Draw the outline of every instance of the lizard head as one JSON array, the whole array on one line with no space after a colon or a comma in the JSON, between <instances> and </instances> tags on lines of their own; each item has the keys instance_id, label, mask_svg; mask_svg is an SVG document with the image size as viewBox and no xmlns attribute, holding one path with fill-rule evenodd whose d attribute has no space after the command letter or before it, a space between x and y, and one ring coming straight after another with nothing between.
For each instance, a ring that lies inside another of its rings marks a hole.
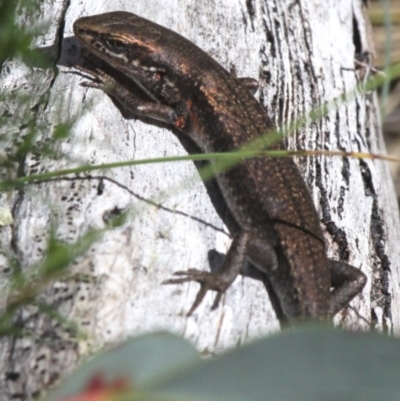
<instances>
[{"instance_id":1,"label":"lizard head","mask_svg":"<svg viewBox=\"0 0 400 401\"><path fill-rule=\"evenodd\" d=\"M185 59L182 50L187 39L176 33L155 23L128 12L113 12L81 18L75 21L73 28L76 37L85 49L116 69L132 79L142 87L155 80L160 80L164 75L173 76L180 74L185 66Z\"/></svg>"}]
</instances>

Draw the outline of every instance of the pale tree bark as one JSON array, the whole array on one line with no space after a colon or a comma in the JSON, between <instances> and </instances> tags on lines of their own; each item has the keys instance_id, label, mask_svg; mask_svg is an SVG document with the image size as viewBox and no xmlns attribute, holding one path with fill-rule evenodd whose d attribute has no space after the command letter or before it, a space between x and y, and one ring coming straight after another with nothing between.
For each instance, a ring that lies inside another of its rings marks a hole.
<instances>
[{"instance_id":1,"label":"pale tree bark","mask_svg":"<svg viewBox=\"0 0 400 401\"><path fill-rule=\"evenodd\" d=\"M22 337L4 336L0 344L0 400L28 399L63 376L87 353L136 334L162 329L178 333L195 344L201 352L217 352L278 330L279 325L262 283L247 277L239 277L227 292L218 310L210 312L213 296L209 295L191 318L185 317L199 287L195 283L172 287L159 285L175 271L193 267L206 270L217 265L230 244L230 236L215 208L219 201L210 184L211 199L200 178L191 186L181 186L187 178L197 174L194 164L187 162L146 165L99 171L33 185L2 195L3 210L12 212L14 221L1 227L2 288L7 288L11 260L16 259L25 272L43 259L51 232L60 240L70 244L79 241L90 229L102 230L111 216L127 211L129 216L123 225L106 231L100 240L70 266L71 279L63 278L47 286L38 300L52 306L69 322L77 323L82 337L69 326L43 312L36 304L17 309L14 317L16 324L24 329ZM130 11L179 32L202 48L228 69L235 65L239 76L256 77L261 86L257 96L278 125L294 121L316 107L354 89L368 74L367 67L355 68L355 58L364 53L371 56L372 48L363 2L359 0L298 0L208 0L82 2L66 1L41 1L40 15L27 17L24 23L49 21L50 25L34 46L50 48L56 69L46 70L25 65L20 61L10 61L3 67L0 84L3 92L23 91L30 95L30 103L22 105L11 101L0 106L21 120L33 118L40 133L36 140L45 143L59 124L73 124L68 138L56 142L57 159L31 152L20 164L19 172L27 175L82 165L187 154L180 141L170 130L139 121L125 119L109 97L99 91L81 87L82 77L71 72L70 64L80 55L76 43L71 38L73 21L82 16L117 10ZM357 329L375 328L399 334L399 224L397 204L387 164L377 161L318 156L297 160L317 207L331 258L346 260L369 276L365 290L335 320L340 326ZM336 107L325 117L310 124L287 139L290 148L384 153L376 94L368 93ZM9 147L15 146L13 139L26 133L26 126L13 124L2 129L10 139ZM6 305L8 289L2 302Z\"/></svg>"}]
</instances>

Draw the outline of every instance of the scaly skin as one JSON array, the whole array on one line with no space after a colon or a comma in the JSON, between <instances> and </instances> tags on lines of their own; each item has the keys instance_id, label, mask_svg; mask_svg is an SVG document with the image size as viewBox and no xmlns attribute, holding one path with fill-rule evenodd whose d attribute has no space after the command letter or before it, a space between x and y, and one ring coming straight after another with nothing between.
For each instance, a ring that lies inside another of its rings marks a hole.
<instances>
[{"instance_id":1,"label":"scaly skin","mask_svg":"<svg viewBox=\"0 0 400 401\"><path fill-rule=\"evenodd\" d=\"M234 151L273 129L273 125L265 110L249 91L248 81L236 78L198 47L178 34L136 15L124 12L115 12L78 19L74 24L75 35L84 48L115 69L114 77L102 70L86 71L94 78L84 86L100 88L116 99L123 107L135 115L152 118L171 125L190 137L205 152L221 152ZM193 270L175 273L180 277L166 281L173 284L196 280L202 285L189 314L193 312L209 289L217 291L215 308L222 295L240 272L247 260L265 274L279 303L281 317L285 319L309 317L323 319L329 318L349 303L351 299L361 291L365 283L365 276L357 269L349 265L328 260L318 216L307 188L294 162L289 158L258 157L244 160L227 171L218 173L217 180L224 198L240 229L235 237L221 269L217 274ZM136 92L120 81L121 77L135 82L150 99L145 101ZM284 145L277 143L272 147L279 150Z\"/></svg>"}]
</instances>

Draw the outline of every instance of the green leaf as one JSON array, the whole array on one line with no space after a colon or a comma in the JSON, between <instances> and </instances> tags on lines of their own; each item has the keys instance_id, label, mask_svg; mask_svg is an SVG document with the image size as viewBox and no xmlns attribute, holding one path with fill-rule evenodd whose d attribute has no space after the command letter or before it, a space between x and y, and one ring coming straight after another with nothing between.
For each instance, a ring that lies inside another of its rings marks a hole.
<instances>
[{"instance_id":1,"label":"green leaf","mask_svg":"<svg viewBox=\"0 0 400 401\"><path fill-rule=\"evenodd\" d=\"M382 335L349 332L330 329L304 329L284 332L276 336L257 342L199 366L164 384L157 386L157 390L170 399L183 399L259 401L364 401L391 400L396 401L400 400L400 342Z\"/></svg>"},{"instance_id":2,"label":"green leaf","mask_svg":"<svg viewBox=\"0 0 400 401\"><path fill-rule=\"evenodd\" d=\"M186 400L267 401L398 401L400 397L400 341L377 334L349 332L323 328L305 328L285 331L275 336L258 341L209 361L199 361L193 348L182 340L167 334L153 334L132 340L114 350L102 354L75 372L58 391L52 394L48 401L59 400L63 397L82 394L96 375L102 374L104 388L110 387L119 380L128 379L129 393L118 393L117 400L168 400L181 401Z\"/></svg>"}]
</instances>

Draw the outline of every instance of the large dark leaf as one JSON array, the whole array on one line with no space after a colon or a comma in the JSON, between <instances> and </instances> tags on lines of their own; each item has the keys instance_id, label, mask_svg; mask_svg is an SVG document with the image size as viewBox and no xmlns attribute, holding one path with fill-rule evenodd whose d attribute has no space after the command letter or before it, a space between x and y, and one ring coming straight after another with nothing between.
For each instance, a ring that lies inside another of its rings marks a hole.
<instances>
[{"instance_id":1,"label":"large dark leaf","mask_svg":"<svg viewBox=\"0 0 400 401\"><path fill-rule=\"evenodd\" d=\"M72 394L77 394L85 388L85 384L99 369L112 373L109 377L130 377L130 391L136 392L135 399L146 400L212 400L249 401L253 400L288 401L400 401L400 343L396 340L377 334L348 332L330 329L311 328L287 331L233 351L209 361L196 361L192 348L183 341L164 334L152 335L132 340L126 345L98 357L74 375L80 382ZM57 399L52 395L51 400Z\"/></svg>"}]
</instances>

